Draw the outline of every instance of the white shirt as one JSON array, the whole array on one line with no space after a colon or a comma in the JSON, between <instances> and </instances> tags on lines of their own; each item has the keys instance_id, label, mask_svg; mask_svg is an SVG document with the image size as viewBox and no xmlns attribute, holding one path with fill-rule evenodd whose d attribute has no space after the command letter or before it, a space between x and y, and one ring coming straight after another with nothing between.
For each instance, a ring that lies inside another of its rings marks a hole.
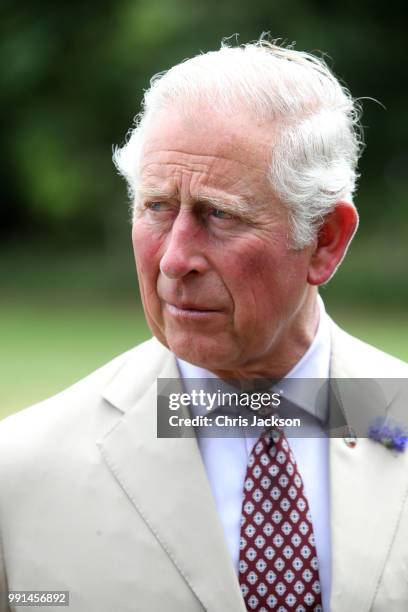
<instances>
[{"instance_id":1,"label":"white shirt","mask_svg":"<svg viewBox=\"0 0 408 612\"><path fill-rule=\"evenodd\" d=\"M290 379L327 379L329 375L331 346L328 318L322 301L319 297L320 316L318 329L314 339L308 350L285 378L283 385L285 394L302 409L309 425L309 438L288 437L289 442L302 477L311 512L319 564L319 573L322 592L323 610L329 610L331 583L331 553L330 530L328 438L323 434L323 425L328 409L328 399L320 396L320 406L316 401L316 390L308 383L302 391L297 381L296 389L290 388ZM238 573L240 524L244 482L248 458L255 442L263 430L256 431L252 429L250 438L247 429L243 431L242 437L198 437L199 447L233 562ZM189 379L201 379L215 378L214 374L177 358L179 368L187 393L189 389ZM201 414L200 408L191 407L192 415ZM285 429L285 434L290 436L290 432Z\"/></svg>"}]
</instances>

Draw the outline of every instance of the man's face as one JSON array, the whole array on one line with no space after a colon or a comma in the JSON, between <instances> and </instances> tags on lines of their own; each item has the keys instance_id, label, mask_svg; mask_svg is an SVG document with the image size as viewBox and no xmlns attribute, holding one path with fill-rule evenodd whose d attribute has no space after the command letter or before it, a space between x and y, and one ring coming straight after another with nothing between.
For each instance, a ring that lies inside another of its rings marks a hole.
<instances>
[{"instance_id":1,"label":"man's face","mask_svg":"<svg viewBox=\"0 0 408 612\"><path fill-rule=\"evenodd\" d=\"M133 243L143 304L148 323L156 337L180 358L225 376L240 377L280 375L305 351L314 331L306 330L312 309L312 288L306 282L311 249L296 251L290 248L290 232L285 207L273 196L267 177L270 154L271 131L252 124L244 115L227 118L203 112L189 119L174 111L160 113L147 131L140 169L140 212L136 213L133 230Z\"/></svg>"}]
</instances>

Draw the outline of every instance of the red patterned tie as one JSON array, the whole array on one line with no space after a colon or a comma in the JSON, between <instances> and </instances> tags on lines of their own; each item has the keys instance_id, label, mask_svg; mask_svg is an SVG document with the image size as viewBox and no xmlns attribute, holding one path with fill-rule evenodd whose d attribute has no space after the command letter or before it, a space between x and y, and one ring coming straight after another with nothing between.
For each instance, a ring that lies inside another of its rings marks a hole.
<instances>
[{"instance_id":1,"label":"red patterned tie","mask_svg":"<svg viewBox=\"0 0 408 612\"><path fill-rule=\"evenodd\" d=\"M265 612L272 610L280 612L317 612L322 610L318 565L312 524L308 503L294 457L284 434L280 429L263 433L255 445L249 457L244 489L241 524L239 579L246 606L248 611Z\"/></svg>"}]
</instances>

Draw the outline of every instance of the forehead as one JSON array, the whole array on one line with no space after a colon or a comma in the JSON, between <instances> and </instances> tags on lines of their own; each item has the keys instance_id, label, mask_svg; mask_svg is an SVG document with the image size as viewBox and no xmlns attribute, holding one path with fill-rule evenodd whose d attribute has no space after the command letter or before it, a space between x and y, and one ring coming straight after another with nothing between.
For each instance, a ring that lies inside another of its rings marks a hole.
<instances>
[{"instance_id":1,"label":"forehead","mask_svg":"<svg viewBox=\"0 0 408 612\"><path fill-rule=\"evenodd\" d=\"M247 117L243 115L228 117L204 109L189 116L173 110L163 111L154 118L146 129L140 164L140 173L143 186L152 186L161 181L172 183L188 180L194 184L205 184L227 189L233 189L250 194L253 190L270 188L267 177L271 153L271 131L257 125Z\"/></svg>"}]
</instances>

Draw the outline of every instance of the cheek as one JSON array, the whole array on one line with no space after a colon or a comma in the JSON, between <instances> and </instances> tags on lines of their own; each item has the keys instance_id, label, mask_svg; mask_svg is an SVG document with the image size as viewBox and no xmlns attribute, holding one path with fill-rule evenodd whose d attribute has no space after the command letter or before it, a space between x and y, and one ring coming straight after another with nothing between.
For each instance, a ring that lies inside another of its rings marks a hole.
<instances>
[{"instance_id":1,"label":"cheek","mask_svg":"<svg viewBox=\"0 0 408 612\"><path fill-rule=\"evenodd\" d=\"M228 265L228 276L231 292L236 296L236 300L251 300L255 299L257 294L264 296L265 290L272 289L272 285L276 274L276 258L263 244L258 241L248 241L247 243L239 245L237 249L227 255L225 260Z\"/></svg>"},{"instance_id":2,"label":"cheek","mask_svg":"<svg viewBox=\"0 0 408 612\"><path fill-rule=\"evenodd\" d=\"M146 274L150 273L157 274L156 269L159 265L160 257L159 252L161 245L161 241L146 223L141 220L135 222L132 231L132 241L135 258L139 274ZM155 265L157 261L157 266Z\"/></svg>"},{"instance_id":3,"label":"cheek","mask_svg":"<svg viewBox=\"0 0 408 612\"><path fill-rule=\"evenodd\" d=\"M153 232L147 224L140 220L135 222L132 231L132 240L139 283L140 292L146 316L150 325L159 317L160 306L157 294L157 279L159 274L161 241L157 239L157 234Z\"/></svg>"},{"instance_id":4,"label":"cheek","mask_svg":"<svg viewBox=\"0 0 408 612\"><path fill-rule=\"evenodd\" d=\"M259 319L272 311L281 310L282 304L291 307L291 303L296 301L305 289L308 269L304 254L288 250L285 245L274 245L274 249L269 245L263 245L258 243L246 245L245 253L242 249L236 256L230 259L231 263L229 276L230 280L229 288L234 300L236 315L253 318L257 312Z\"/></svg>"}]
</instances>

